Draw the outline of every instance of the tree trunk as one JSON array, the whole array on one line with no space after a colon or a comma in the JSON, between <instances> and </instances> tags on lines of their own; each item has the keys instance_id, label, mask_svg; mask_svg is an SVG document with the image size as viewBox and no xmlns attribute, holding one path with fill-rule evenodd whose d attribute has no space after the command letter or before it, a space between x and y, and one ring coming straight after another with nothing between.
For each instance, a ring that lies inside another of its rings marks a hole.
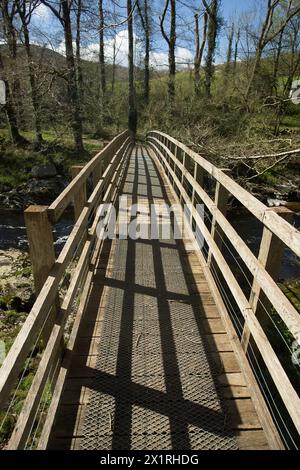
<instances>
[{"instance_id":1,"label":"tree trunk","mask_svg":"<svg viewBox=\"0 0 300 470\"><path fill-rule=\"evenodd\" d=\"M164 9L162 17L160 19L160 27L162 34L168 45L168 54L169 72L168 89L168 93L169 99L171 106L174 104L175 94L176 63L175 51L176 45L176 0L166 0ZM170 4L170 13L171 17L170 22L170 32L169 37L166 33L164 27L164 23L166 15L169 6Z\"/></svg>"},{"instance_id":2,"label":"tree trunk","mask_svg":"<svg viewBox=\"0 0 300 470\"><path fill-rule=\"evenodd\" d=\"M82 137L82 124L80 110L80 106L76 76L76 69L73 50L72 35L70 13L70 8L67 0L61 0L62 12L64 31L66 55L67 68L68 90L69 98L71 106L71 121L76 151L78 155L84 151Z\"/></svg>"},{"instance_id":3,"label":"tree trunk","mask_svg":"<svg viewBox=\"0 0 300 470\"><path fill-rule=\"evenodd\" d=\"M232 56L233 50L232 50L234 31L234 24L233 24L229 34L228 41L228 45L226 61L224 72L224 86L225 90L227 88L228 80L230 72L231 66Z\"/></svg>"},{"instance_id":4,"label":"tree trunk","mask_svg":"<svg viewBox=\"0 0 300 470\"><path fill-rule=\"evenodd\" d=\"M34 118L34 125L36 137L36 143L39 147L43 140L42 135L42 131L40 119L39 114L39 108L37 92L36 84L33 65L28 28L25 21L24 22L22 18L23 26L24 40L27 59L28 71L30 83L30 94L33 112Z\"/></svg>"},{"instance_id":5,"label":"tree trunk","mask_svg":"<svg viewBox=\"0 0 300 470\"><path fill-rule=\"evenodd\" d=\"M176 45L176 0L171 0L171 22L169 50L169 85L168 83L169 97L172 104L175 98L175 89L176 67L175 49Z\"/></svg>"},{"instance_id":6,"label":"tree trunk","mask_svg":"<svg viewBox=\"0 0 300 470\"><path fill-rule=\"evenodd\" d=\"M145 55L144 64L145 68L144 73L144 99L146 104L148 105L149 101L150 93L150 32L149 17L148 4L148 0L144 0L144 4L145 26Z\"/></svg>"},{"instance_id":7,"label":"tree trunk","mask_svg":"<svg viewBox=\"0 0 300 470\"><path fill-rule=\"evenodd\" d=\"M17 62L17 44L16 31L13 24L13 19L12 14L9 10L9 4L8 0L2 0L1 7L3 22L4 35L7 43L11 61L10 65L10 69L9 78L7 75L7 79L9 83L10 95L10 99L11 101L10 106L14 109L14 113L17 121L16 122L20 121L21 112L20 99L21 94L20 91L20 83L19 79L17 75L18 71Z\"/></svg>"},{"instance_id":8,"label":"tree trunk","mask_svg":"<svg viewBox=\"0 0 300 470\"><path fill-rule=\"evenodd\" d=\"M17 119L13 103L11 89L9 81L5 77L5 72L4 65L1 54L0 52L0 67L1 77L5 84L6 90L6 102L4 108L9 128L10 132L11 140L14 145L20 145L27 141L20 135L17 123Z\"/></svg>"},{"instance_id":9,"label":"tree trunk","mask_svg":"<svg viewBox=\"0 0 300 470\"><path fill-rule=\"evenodd\" d=\"M208 16L206 11L204 14L204 24L203 39L200 47L199 24L199 19L198 14L195 14L195 26L196 46L196 50L194 62L194 81L195 93L198 97L200 93L200 70L203 54L204 48L206 43Z\"/></svg>"},{"instance_id":10,"label":"tree trunk","mask_svg":"<svg viewBox=\"0 0 300 470\"><path fill-rule=\"evenodd\" d=\"M129 91L128 114L128 126L130 131L135 135L137 128L137 117L136 100L136 96L134 78L134 50L133 27L132 2L131 0L127 0L128 29L128 56L129 78Z\"/></svg>"},{"instance_id":11,"label":"tree trunk","mask_svg":"<svg viewBox=\"0 0 300 470\"><path fill-rule=\"evenodd\" d=\"M76 23L76 71L78 88L78 92L80 103L82 109L83 95L84 97L83 76L81 64L81 24L82 4L82 0L77 0Z\"/></svg>"},{"instance_id":12,"label":"tree trunk","mask_svg":"<svg viewBox=\"0 0 300 470\"><path fill-rule=\"evenodd\" d=\"M106 89L106 76L105 63L104 42L104 19L103 4L103 0L99 0L99 17L100 21L99 28L99 53L100 75L100 83L103 97L105 95Z\"/></svg>"},{"instance_id":13,"label":"tree trunk","mask_svg":"<svg viewBox=\"0 0 300 470\"><path fill-rule=\"evenodd\" d=\"M236 41L235 43L234 60L233 69L235 73L236 70L238 54L238 47L240 39L240 28L237 33Z\"/></svg>"},{"instance_id":14,"label":"tree trunk","mask_svg":"<svg viewBox=\"0 0 300 470\"><path fill-rule=\"evenodd\" d=\"M208 13L209 14L208 35L208 47L205 68L205 90L207 98L211 98L211 89L212 81L214 73L214 61L216 45L217 34L218 28L218 16L219 0L212 0Z\"/></svg>"},{"instance_id":15,"label":"tree trunk","mask_svg":"<svg viewBox=\"0 0 300 470\"><path fill-rule=\"evenodd\" d=\"M282 50L282 45L284 30L282 30L279 36L278 42L276 50L276 54L274 64L273 74L272 85L272 93L274 90L274 92L277 97L277 80L279 68L280 59Z\"/></svg>"}]
</instances>

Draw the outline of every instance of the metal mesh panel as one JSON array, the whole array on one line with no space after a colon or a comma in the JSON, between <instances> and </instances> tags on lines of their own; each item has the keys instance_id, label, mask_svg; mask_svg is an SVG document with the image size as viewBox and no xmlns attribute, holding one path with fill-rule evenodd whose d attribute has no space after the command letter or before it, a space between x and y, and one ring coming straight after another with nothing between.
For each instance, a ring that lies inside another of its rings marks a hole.
<instances>
[{"instance_id":1,"label":"metal mesh panel","mask_svg":"<svg viewBox=\"0 0 300 470\"><path fill-rule=\"evenodd\" d=\"M215 378L218 372L216 364L208 354L201 336L201 327L197 318L200 314L199 299L191 295L186 281L178 247L175 240L148 240L116 240L115 263L112 279L119 284L109 288L95 375L92 383L90 397L87 407L81 443L81 449L237 449L236 441L226 426L226 415L219 396ZM132 190L135 198L148 196L150 204L155 196L163 191L154 165L148 156L138 153L137 157L132 156L129 179L125 185L126 190Z\"/></svg>"}]
</instances>

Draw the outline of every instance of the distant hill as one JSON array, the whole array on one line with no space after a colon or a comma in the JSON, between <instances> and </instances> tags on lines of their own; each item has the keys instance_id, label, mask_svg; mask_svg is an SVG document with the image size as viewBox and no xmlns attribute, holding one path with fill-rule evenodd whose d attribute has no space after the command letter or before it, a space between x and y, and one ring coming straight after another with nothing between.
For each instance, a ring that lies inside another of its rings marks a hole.
<instances>
[{"instance_id":1,"label":"distant hill","mask_svg":"<svg viewBox=\"0 0 300 470\"><path fill-rule=\"evenodd\" d=\"M44 67L50 68L61 69L65 68L65 57L61 54L49 48L37 45L32 44L31 49L33 57L37 65L39 64ZM121 66L116 64L115 69L115 77L116 81L125 81L128 77L128 71L127 67ZM91 73L93 74L97 73L98 67L97 62L82 60L81 62L82 64L83 72ZM20 64L24 63L25 57L24 45L18 45L18 61ZM109 81L112 79L113 69L113 64L106 64L107 81ZM4 57L4 60L7 53L7 45L0 45L0 49Z\"/></svg>"}]
</instances>

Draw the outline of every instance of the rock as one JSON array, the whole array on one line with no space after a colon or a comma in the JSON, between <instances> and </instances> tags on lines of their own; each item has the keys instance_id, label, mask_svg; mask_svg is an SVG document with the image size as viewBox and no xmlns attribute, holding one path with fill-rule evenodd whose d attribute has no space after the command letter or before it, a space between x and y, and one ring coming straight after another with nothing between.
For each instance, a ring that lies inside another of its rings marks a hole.
<instances>
[{"instance_id":1,"label":"rock","mask_svg":"<svg viewBox=\"0 0 300 470\"><path fill-rule=\"evenodd\" d=\"M30 205L47 205L51 204L64 189L68 183L62 176L58 175L48 179L40 179L34 178L14 189L10 191L0 195L0 209L22 210L26 209Z\"/></svg>"},{"instance_id":2,"label":"rock","mask_svg":"<svg viewBox=\"0 0 300 470\"><path fill-rule=\"evenodd\" d=\"M267 199L267 203L269 207L275 207L286 206L286 201L277 199Z\"/></svg>"},{"instance_id":3,"label":"rock","mask_svg":"<svg viewBox=\"0 0 300 470\"><path fill-rule=\"evenodd\" d=\"M4 193L9 191L11 190L11 186L10 186L6 184L0 183L0 193Z\"/></svg>"},{"instance_id":4,"label":"rock","mask_svg":"<svg viewBox=\"0 0 300 470\"><path fill-rule=\"evenodd\" d=\"M46 165L35 166L31 169L31 173L34 178L42 179L46 178L50 178L55 176L57 175L57 171L55 166L52 164L48 164Z\"/></svg>"}]
</instances>

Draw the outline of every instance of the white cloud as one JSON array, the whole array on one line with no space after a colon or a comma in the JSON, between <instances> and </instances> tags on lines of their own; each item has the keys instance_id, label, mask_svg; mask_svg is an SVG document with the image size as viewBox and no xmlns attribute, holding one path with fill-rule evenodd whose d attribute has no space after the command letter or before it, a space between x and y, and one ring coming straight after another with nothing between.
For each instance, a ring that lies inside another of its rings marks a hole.
<instances>
[{"instance_id":1,"label":"white cloud","mask_svg":"<svg viewBox=\"0 0 300 470\"><path fill-rule=\"evenodd\" d=\"M114 38L107 39L105 42L105 58L108 63L113 63L114 46L115 44L116 63L126 67L128 64L128 33L127 29L122 31L118 32ZM177 67L179 68L184 68L189 64L193 63L193 54L189 49L181 47L177 47L175 52ZM150 65L155 68L164 69L168 69L168 53L163 51L159 52L154 51L150 53ZM81 58L88 61L97 62L99 59L99 43L95 42L81 48ZM138 39L136 35L134 35L135 47L135 55L136 63L143 53L142 43ZM65 55L65 49L64 40L54 49L59 53Z\"/></svg>"},{"instance_id":2,"label":"white cloud","mask_svg":"<svg viewBox=\"0 0 300 470\"><path fill-rule=\"evenodd\" d=\"M45 20L49 19L50 15L50 11L48 7L47 6L43 4L39 4L35 9L33 13L33 16L37 19L41 20L41 19Z\"/></svg>"},{"instance_id":3,"label":"white cloud","mask_svg":"<svg viewBox=\"0 0 300 470\"><path fill-rule=\"evenodd\" d=\"M193 55L191 51L186 48L177 47L175 51L175 56L176 60L177 68L185 68L189 64L193 63ZM150 57L150 62L151 66L160 68L161 69L168 69L168 52L151 52Z\"/></svg>"}]
</instances>

